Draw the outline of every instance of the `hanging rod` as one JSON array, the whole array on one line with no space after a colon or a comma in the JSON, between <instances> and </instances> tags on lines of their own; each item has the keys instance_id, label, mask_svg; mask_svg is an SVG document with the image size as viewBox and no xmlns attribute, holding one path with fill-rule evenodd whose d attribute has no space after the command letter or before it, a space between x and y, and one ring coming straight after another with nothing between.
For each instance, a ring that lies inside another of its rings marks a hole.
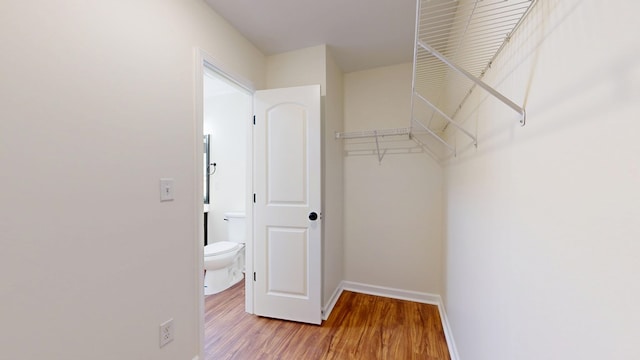
<instances>
[{"instance_id":1,"label":"hanging rod","mask_svg":"<svg viewBox=\"0 0 640 360\"><path fill-rule=\"evenodd\" d=\"M398 148L393 148L387 149L387 154L391 155L392 154L396 155L397 154L417 154L426 151L419 144L410 147ZM369 149L350 149L344 151L349 155L363 156L366 155L376 155L377 151Z\"/></svg>"},{"instance_id":2,"label":"hanging rod","mask_svg":"<svg viewBox=\"0 0 640 360\"><path fill-rule=\"evenodd\" d=\"M387 149L381 149L379 142L379 137L392 136L397 136L406 135L411 136L411 128L393 128L391 129L369 130L364 131L352 132L335 132L335 139L346 139L369 138L374 138L375 140L376 149L372 151L373 154L377 154L379 164L381 164L382 160L387 153Z\"/></svg>"},{"instance_id":3,"label":"hanging rod","mask_svg":"<svg viewBox=\"0 0 640 360\"><path fill-rule=\"evenodd\" d=\"M344 139L367 138L375 138L387 136L391 136L410 135L410 128L394 128L390 129L368 130L363 131L349 132L335 132L335 139Z\"/></svg>"}]
</instances>

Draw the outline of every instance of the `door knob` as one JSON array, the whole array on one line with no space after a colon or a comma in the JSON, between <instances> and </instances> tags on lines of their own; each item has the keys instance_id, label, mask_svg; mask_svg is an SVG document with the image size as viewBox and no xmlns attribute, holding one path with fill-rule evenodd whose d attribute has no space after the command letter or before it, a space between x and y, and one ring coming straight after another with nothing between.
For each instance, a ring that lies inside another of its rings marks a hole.
<instances>
[{"instance_id":1,"label":"door knob","mask_svg":"<svg viewBox=\"0 0 640 360\"><path fill-rule=\"evenodd\" d=\"M318 214L315 212L311 212L309 215L309 220L314 221L318 219Z\"/></svg>"}]
</instances>

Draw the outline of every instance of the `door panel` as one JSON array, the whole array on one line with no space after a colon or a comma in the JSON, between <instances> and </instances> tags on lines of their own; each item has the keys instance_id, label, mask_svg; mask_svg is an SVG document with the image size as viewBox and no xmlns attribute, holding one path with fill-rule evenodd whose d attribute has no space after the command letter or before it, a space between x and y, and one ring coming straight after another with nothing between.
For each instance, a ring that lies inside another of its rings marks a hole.
<instances>
[{"instance_id":1,"label":"door panel","mask_svg":"<svg viewBox=\"0 0 640 360\"><path fill-rule=\"evenodd\" d=\"M301 87L260 91L254 94L256 121L254 128L254 187L255 191L254 218L255 227L254 260L255 279L254 288L254 311L256 315L316 324L321 323L321 232L320 219L313 221L309 220L309 212L321 213L320 89L317 85Z\"/></svg>"},{"instance_id":2,"label":"door panel","mask_svg":"<svg viewBox=\"0 0 640 360\"><path fill-rule=\"evenodd\" d=\"M269 205L299 204L307 207L307 173L306 169L307 157L307 141L306 134L308 115L305 108L297 104L282 104L269 110L266 115L267 123L267 148L266 152L268 173L267 178L268 193L267 198Z\"/></svg>"},{"instance_id":3,"label":"door panel","mask_svg":"<svg viewBox=\"0 0 640 360\"><path fill-rule=\"evenodd\" d=\"M272 295L287 296L293 296L305 298L309 298L308 283L306 280L308 276L308 263L307 259L308 245L308 231L304 228L269 227L267 239L267 268L269 269L266 287L268 294ZM281 261L281 259L288 259L288 261Z\"/></svg>"}]
</instances>

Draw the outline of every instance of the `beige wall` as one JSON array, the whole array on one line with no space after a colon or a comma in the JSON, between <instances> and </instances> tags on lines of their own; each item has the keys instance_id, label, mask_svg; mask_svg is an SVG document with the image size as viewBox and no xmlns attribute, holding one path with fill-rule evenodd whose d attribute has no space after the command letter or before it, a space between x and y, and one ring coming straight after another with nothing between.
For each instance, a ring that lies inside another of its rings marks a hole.
<instances>
[{"instance_id":1,"label":"beige wall","mask_svg":"<svg viewBox=\"0 0 640 360\"><path fill-rule=\"evenodd\" d=\"M195 47L200 47L239 74L263 88L265 67L263 55L199 0L171 0L160 2L58 1L5 1L0 12L0 32L2 80L0 84L0 162L2 169L0 200L0 221L2 248L0 259L0 320L0 357L8 359L191 359L199 353L196 239L197 223L195 177L197 172L194 111ZM160 322L174 318L175 340L164 348L158 348ZM159 178L175 178L175 201L159 202Z\"/></svg>"},{"instance_id":2,"label":"beige wall","mask_svg":"<svg viewBox=\"0 0 640 360\"><path fill-rule=\"evenodd\" d=\"M566 1L553 0L539 2L520 30L494 65L486 80L515 101L527 105L528 123L521 129L512 110L478 93L467 105L463 113L470 114L471 128L478 127L478 149L463 153L446 168L446 213L446 306L461 359L488 360L533 359L640 359L637 336L640 332L640 283L637 278L640 271L640 180L639 153L640 73L637 13L640 9L637 2Z\"/></svg>"},{"instance_id":3,"label":"beige wall","mask_svg":"<svg viewBox=\"0 0 640 360\"><path fill-rule=\"evenodd\" d=\"M335 140L335 133L343 131L343 73L334 60L328 48L326 54L326 76L327 92L324 99L323 148L323 188L324 197L323 212L324 223L323 266L323 306L327 306L331 296L339 286L344 277L344 244L343 237L344 225L343 142Z\"/></svg>"},{"instance_id":4,"label":"beige wall","mask_svg":"<svg viewBox=\"0 0 640 360\"><path fill-rule=\"evenodd\" d=\"M435 294L441 293L442 267L442 168L425 154L410 154L386 155L380 164L376 155L360 156L347 156L344 161L345 221L345 280L367 284ZM410 63L345 74L344 79L344 109L345 131L354 131L404 127L409 126L412 67ZM411 146L413 142L404 140L406 146Z\"/></svg>"},{"instance_id":5,"label":"beige wall","mask_svg":"<svg viewBox=\"0 0 640 360\"><path fill-rule=\"evenodd\" d=\"M342 143L334 140L334 133L342 130L342 72L335 63L329 51L325 45L321 45L267 57L267 88L276 88L320 84L322 97L322 126L323 132L322 149L323 224L323 276L322 303L325 308L343 279L343 190Z\"/></svg>"},{"instance_id":6,"label":"beige wall","mask_svg":"<svg viewBox=\"0 0 640 360\"><path fill-rule=\"evenodd\" d=\"M266 75L266 80L267 88L276 88L321 84L321 96L326 96L326 45L321 45L269 56L266 59L267 70Z\"/></svg>"}]
</instances>

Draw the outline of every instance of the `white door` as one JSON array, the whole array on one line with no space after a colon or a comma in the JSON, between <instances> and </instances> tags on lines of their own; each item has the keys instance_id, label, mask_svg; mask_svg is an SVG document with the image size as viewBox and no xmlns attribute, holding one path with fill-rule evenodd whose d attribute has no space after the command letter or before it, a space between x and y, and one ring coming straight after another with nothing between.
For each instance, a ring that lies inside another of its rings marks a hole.
<instances>
[{"instance_id":1,"label":"white door","mask_svg":"<svg viewBox=\"0 0 640 360\"><path fill-rule=\"evenodd\" d=\"M254 132L254 189L255 193L254 216L254 310L255 315L315 324L321 324L321 135L320 110L320 85L257 91L254 96L255 121Z\"/></svg>"}]
</instances>

